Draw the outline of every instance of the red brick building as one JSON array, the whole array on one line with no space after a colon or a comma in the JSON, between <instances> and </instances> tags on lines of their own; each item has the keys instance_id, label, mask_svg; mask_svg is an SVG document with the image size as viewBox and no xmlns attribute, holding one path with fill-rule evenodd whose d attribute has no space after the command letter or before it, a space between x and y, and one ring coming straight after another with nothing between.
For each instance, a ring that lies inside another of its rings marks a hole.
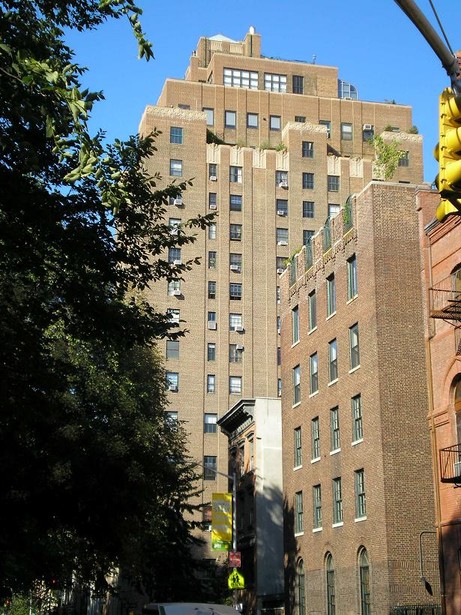
<instances>
[{"instance_id":1,"label":"red brick building","mask_svg":"<svg viewBox=\"0 0 461 615\"><path fill-rule=\"evenodd\" d=\"M285 541L288 600L288 613L355 613L381 615L398 612L403 605L439 604L430 440L426 422L428 402L424 337L425 322L416 194L419 188L412 184L371 182L314 236L311 243L295 256L282 278L281 327L283 465L285 505ZM424 554L424 573L435 594L430 596L420 578L420 544Z\"/></svg>"}]
</instances>

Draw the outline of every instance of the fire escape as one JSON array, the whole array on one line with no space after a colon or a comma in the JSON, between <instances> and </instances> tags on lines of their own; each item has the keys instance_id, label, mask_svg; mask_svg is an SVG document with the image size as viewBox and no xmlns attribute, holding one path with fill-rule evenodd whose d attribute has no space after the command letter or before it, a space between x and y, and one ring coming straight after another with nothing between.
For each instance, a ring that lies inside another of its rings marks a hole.
<instances>
[{"instance_id":1,"label":"fire escape","mask_svg":"<svg viewBox=\"0 0 461 615\"><path fill-rule=\"evenodd\" d=\"M455 271L448 277L439 282L429 289L430 293L430 317L443 320L450 324L454 329L455 355L461 355L461 268ZM439 460L441 481L445 483L453 483L458 486L461 486L461 441L451 446L439 450Z\"/></svg>"}]
</instances>

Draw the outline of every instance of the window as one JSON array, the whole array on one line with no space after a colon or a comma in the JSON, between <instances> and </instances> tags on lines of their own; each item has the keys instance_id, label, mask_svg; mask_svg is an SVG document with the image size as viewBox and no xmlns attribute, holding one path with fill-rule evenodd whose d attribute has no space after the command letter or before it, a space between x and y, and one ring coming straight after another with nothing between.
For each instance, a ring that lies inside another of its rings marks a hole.
<instances>
[{"instance_id":1,"label":"window","mask_svg":"<svg viewBox=\"0 0 461 615\"><path fill-rule=\"evenodd\" d=\"M339 204L329 203L328 206L328 215L330 219L335 217L340 211L340 206Z\"/></svg>"},{"instance_id":2,"label":"window","mask_svg":"<svg viewBox=\"0 0 461 615\"><path fill-rule=\"evenodd\" d=\"M327 120L319 120L319 125L325 126L327 129L327 138L331 138L331 121Z\"/></svg>"},{"instance_id":3,"label":"window","mask_svg":"<svg viewBox=\"0 0 461 615\"><path fill-rule=\"evenodd\" d=\"M229 288L229 295L231 300L241 300L242 298L242 284L240 283L230 283Z\"/></svg>"},{"instance_id":4,"label":"window","mask_svg":"<svg viewBox=\"0 0 461 615\"><path fill-rule=\"evenodd\" d=\"M186 110L190 110L190 105L186 104L179 103L178 106L178 108Z\"/></svg>"},{"instance_id":5,"label":"window","mask_svg":"<svg viewBox=\"0 0 461 615\"><path fill-rule=\"evenodd\" d=\"M217 415L215 414L209 413L205 413L204 418L204 433L216 433L217 431Z\"/></svg>"},{"instance_id":6,"label":"window","mask_svg":"<svg viewBox=\"0 0 461 615\"><path fill-rule=\"evenodd\" d=\"M353 85L345 81L338 79L338 97L343 99L347 99L358 100L358 93L357 88Z\"/></svg>"},{"instance_id":7,"label":"window","mask_svg":"<svg viewBox=\"0 0 461 615\"><path fill-rule=\"evenodd\" d=\"M320 459L320 424L319 417L314 417L311 421L311 459L312 461Z\"/></svg>"},{"instance_id":8,"label":"window","mask_svg":"<svg viewBox=\"0 0 461 615\"><path fill-rule=\"evenodd\" d=\"M333 315L336 311L336 288L335 277L332 273L326 280L327 302L327 317Z\"/></svg>"},{"instance_id":9,"label":"window","mask_svg":"<svg viewBox=\"0 0 461 615\"><path fill-rule=\"evenodd\" d=\"M277 365L280 366L281 364L281 347L277 347Z\"/></svg>"},{"instance_id":10,"label":"window","mask_svg":"<svg viewBox=\"0 0 461 615\"><path fill-rule=\"evenodd\" d=\"M315 394L318 390L318 354L314 353L309 357L310 373L310 394Z\"/></svg>"},{"instance_id":11,"label":"window","mask_svg":"<svg viewBox=\"0 0 461 615\"><path fill-rule=\"evenodd\" d=\"M242 196L240 195L230 195L230 211L241 211L242 209Z\"/></svg>"},{"instance_id":12,"label":"window","mask_svg":"<svg viewBox=\"0 0 461 615\"><path fill-rule=\"evenodd\" d=\"M269 126L270 130L276 131L280 131L281 129L281 116L271 115L270 117Z\"/></svg>"},{"instance_id":13,"label":"window","mask_svg":"<svg viewBox=\"0 0 461 615\"><path fill-rule=\"evenodd\" d=\"M216 312L214 311L208 311L207 318L208 322L216 322Z\"/></svg>"},{"instance_id":14,"label":"window","mask_svg":"<svg viewBox=\"0 0 461 615\"><path fill-rule=\"evenodd\" d=\"M230 344L229 347L229 362L232 363L240 363L242 362L243 350L243 345L237 344Z\"/></svg>"},{"instance_id":15,"label":"window","mask_svg":"<svg viewBox=\"0 0 461 615\"><path fill-rule=\"evenodd\" d=\"M213 374L208 374L207 377L207 393L214 393L215 391L215 375Z\"/></svg>"},{"instance_id":16,"label":"window","mask_svg":"<svg viewBox=\"0 0 461 615\"><path fill-rule=\"evenodd\" d=\"M215 299L216 297L216 281L208 281L208 299Z\"/></svg>"},{"instance_id":17,"label":"window","mask_svg":"<svg viewBox=\"0 0 461 615\"><path fill-rule=\"evenodd\" d=\"M231 271L237 272L237 273L241 272L242 268L242 254L238 253L230 253L229 258L230 267Z\"/></svg>"},{"instance_id":18,"label":"window","mask_svg":"<svg viewBox=\"0 0 461 615\"><path fill-rule=\"evenodd\" d=\"M409 157L409 153L410 152L401 150L400 153L400 157L398 161L398 166L401 167L409 167L410 162Z\"/></svg>"},{"instance_id":19,"label":"window","mask_svg":"<svg viewBox=\"0 0 461 615\"><path fill-rule=\"evenodd\" d=\"M282 391L282 382L281 378L278 378L277 381L277 396L280 397L281 397Z\"/></svg>"},{"instance_id":20,"label":"window","mask_svg":"<svg viewBox=\"0 0 461 615\"><path fill-rule=\"evenodd\" d=\"M167 371L166 374L166 384L168 389L173 392L177 392L179 388L179 374L180 373Z\"/></svg>"},{"instance_id":21,"label":"window","mask_svg":"<svg viewBox=\"0 0 461 615\"><path fill-rule=\"evenodd\" d=\"M258 89L258 72L242 70L236 69L224 68L223 73L223 82L225 86L242 88L247 89Z\"/></svg>"},{"instance_id":22,"label":"window","mask_svg":"<svg viewBox=\"0 0 461 615\"><path fill-rule=\"evenodd\" d=\"M292 343L294 344L298 342L299 342L299 310L298 306L295 306L292 310Z\"/></svg>"},{"instance_id":23,"label":"window","mask_svg":"<svg viewBox=\"0 0 461 615\"><path fill-rule=\"evenodd\" d=\"M314 218L314 202L310 201L303 201L302 206L302 214L304 218Z\"/></svg>"},{"instance_id":24,"label":"window","mask_svg":"<svg viewBox=\"0 0 461 615\"><path fill-rule=\"evenodd\" d=\"M181 295L181 281L179 280L172 280L168 282L168 295L172 296L175 295Z\"/></svg>"},{"instance_id":25,"label":"window","mask_svg":"<svg viewBox=\"0 0 461 615\"><path fill-rule=\"evenodd\" d=\"M276 170L275 175L275 182L278 187L288 187L288 173L289 172L285 171Z\"/></svg>"},{"instance_id":26,"label":"window","mask_svg":"<svg viewBox=\"0 0 461 615\"><path fill-rule=\"evenodd\" d=\"M211 269L212 269L216 268L217 256L217 252L215 251L209 251L208 254L208 268Z\"/></svg>"},{"instance_id":27,"label":"window","mask_svg":"<svg viewBox=\"0 0 461 615\"><path fill-rule=\"evenodd\" d=\"M208 343L207 346L207 360L210 361L215 361L216 357L216 344L214 343Z\"/></svg>"},{"instance_id":28,"label":"window","mask_svg":"<svg viewBox=\"0 0 461 615\"><path fill-rule=\"evenodd\" d=\"M341 478L339 477L334 479L333 480L332 490L333 492L333 523L338 524L343 522L343 517L342 494L342 487Z\"/></svg>"},{"instance_id":29,"label":"window","mask_svg":"<svg viewBox=\"0 0 461 615\"><path fill-rule=\"evenodd\" d=\"M314 156L314 143L309 141L302 141L302 157L311 158L315 157Z\"/></svg>"},{"instance_id":30,"label":"window","mask_svg":"<svg viewBox=\"0 0 461 615\"><path fill-rule=\"evenodd\" d=\"M303 495L302 491L300 491L295 493L295 509L294 513L295 519L295 534L302 533L304 528L303 525Z\"/></svg>"},{"instance_id":31,"label":"window","mask_svg":"<svg viewBox=\"0 0 461 615\"><path fill-rule=\"evenodd\" d=\"M217 180L217 164L215 163L209 163L208 168L208 175L209 179Z\"/></svg>"},{"instance_id":32,"label":"window","mask_svg":"<svg viewBox=\"0 0 461 615\"><path fill-rule=\"evenodd\" d=\"M302 175L302 188L305 189L314 189L314 174L309 172L303 172Z\"/></svg>"},{"instance_id":33,"label":"window","mask_svg":"<svg viewBox=\"0 0 461 615\"><path fill-rule=\"evenodd\" d=\"M357 262L356 255L352 255L347 261L347 299L350 300L357 296L358 292L357 267Z\"/></svg>"},{"instance_id":34,"label":"window","mask_svg":"<svg viewBox=\"0 0 461 615\"><path fill-rule=\"evenodd\" d=\"M258 114L254 113L247 113L247 127L250 128L258 128Z\"/></svg>"},{"instance_id":35,"label":"window","mask_svg":"<svg viewBox=\"0 0 461 615\"><path fill-rule=\"evenodd\" d=\"M170 159L170 176L175 176L179 177L182 176L182 160L180 160Z\"/></svg>"},{"instance_id":36,"label":"window","mask_svg":"<svg viewBox=\"0 0 461 615\"><path fill-rule=\"evenodd\" d=\"M359 394L351 398L352 422L352 434L353 442L357 442L363 440L363 427L362 412L361 395Z\"/></svg>"},{"instance_id":37,"label":"window","mask_svg":"<svg viewBox=\"0 0 461 615\"><path fill-rule=\"evenodd\" d=\"M178 419L178 412L176 411L166 411L165 416L165 420L169 425L177 423Z\"/></svg>"},{"instance_id":38,"label":"window","mask_svg":"<svg viewBox=\"0 0 461 615\"><path fill-rule=\"evenodd\" d=\"M359 571L360 589L361 611L361 615L371 615L370 582L369 561L367 552L365 548L361 548L359 555Z\"/></svg>"},{"instance_id":39,"label":"window","mask_svg":"<svg viewBox=\"0 0 461 615\"><path fill-rule=\"evenodd\" d=\"M276 300L277 304L280 304L281 300L281 290L280 286L277 286L276 289Z\"/></svg>"},{"instance_id":40,"label":"window","mask_svg":"<svg viewBox=\"0 0 461 615\"><path fill-rule=\"evenodd\" d=\"M281 332L281 320L280 316L275 317L277 318L276 323L277 321L277 332L279 336Z\"/></svg>"},{"instance_id":41,"label":"window","mask_svg":"<svg viewBox=\"0 0 461 615\"><path fill-rule=\"evenodd\" d=\"M230 224L230 238L231 240L240 241L242 238L242 225L238 224Z\"/></svg>"},{"instance_id":42,"label":"window","mask_svg":"<svg viewBox=\"0 0 461 615\"><path fill-rule=\"evenodd\" d=\"M322 510L321 489L321 485L319 484L313 486L313 525L314 529L321 529L322 525Z\"/></svg>"},{"instance_id":43,"label":"window","mask_svg":"<svg viewBox=\"0 0 461 615\"><path fill-rule=\"evenodd\" d=\"M294 429L294 468L302 466L302 434L301 427L299 427Z\"/></svg>"},{"instance_id":44,"label":"window","mask_svg":"<svg viewBox=\"0 0 461 615\"><path fill-rule=\"evenodd\" d=\"M350 368L353 369L360 365L359 339L359 334L358 323L349 328L350 355Z\"/></svg>"},{"instance_id":45,"label":"window","mask_svg":"<svg viewBox=\"0 0 461 615\"><path fill-rule=\"evenodd\" d=\"M229 181L232 183L242 183L242 167L236 166L230 166L229 169Z\"/></svg>"},{"instance_id":46,"label":"window","mask_svg":"<svg viewBox=\"0 0 461 615\"><path fill-rule=\"evenodd\" d=\"M366 516L366 499L365 492L364 473L364 469L356 470L354 474L355 494L355 518L362 518Z\"/></svg>"},{"instance_id":47,"label":"window","mask_svg":"<svg viewBox=\"0 0 461 615\"><path fill-rule=\"evenodd\" d=\"M335 576L333 558L331 554L332 553L328 553L325 560L326 570L327 600L327 615L336 615L335 590Z\"/></svg>"},{"instance_id":48,"label":"window","mask_svg":"<svg viewBox=\"0 0 461 615\"><path fill-rule=\"evenodd\" d=\"M306 117L304 116L296 116L295 114L295 120L293 121L300 123L305 123L306 121Z\"/></svg>"},{"instance_id":49,"label":"window","mask_svg":"<svg viewBox=\"0 0 461 615\"><path fill-rule=\"evenodd\" d=\"M181 127L177 127L171 126L170 129L170 143L175 144L182 144L183 142L183 128Z\"/></svg>"},{"instance_id":50,"label":"window","mask_svg":"<svg viewBox=\"0 0 461 615\"><path fill-rule=\"evenodd\" d=\"M181 248L174 247L170 247L168 250L168 262L171 264L177 264L181 262Z\"/></svg>"},{"instance_id":51,"label":"window","mask_svg":"<svg viewBox=\"0 0 461 615\"><path fill-rule=\"evenodd\" d=\"M230 376L229 379L229 393L232 394L241 394L242 390L242 378L239 376Z\"/></svg>"},{"instance_id":52,"label":"window","mask_svg":"<svg viewBox=\"0 0 461 615\"><path fill-rule=\"evenodd\" d=\"M242 314L233 313L229 313L229 329L230 331L234 331L238 328L242 328Z\"/></svg>"},{"instance_id":53,"label":"window","mask_svg":"<svg viewBox=\"0 0 461 615\"><path fill-rule=\"evenodd\" d=\"M167 340L166 343L166 358L167 360L174 359L179 359L179 341L175 340Z\"/></svg>"},{"instance_id":54,"label":"window","mask_svg":"<svg viewBox=\"0 0 461 615\"><path fill-rule=\"evenodd\" d=\"M292 371L293 385L293 405L299 403L301 399L301 387L300 383L301 381L300 374L301 376L300 369L300 365L295 366Z\"/></svg>"},{"instance_id":55,"label":"window","mask_svg":"<svg viewBox=\"0 0 461 615\"><path fill-rule=\"evenodd\" d=\"M334 339L328 343L328 347L329 369L329 382L333 382L333 381L337 380L338 376L337 350L337 341L338 340Z\"/></svg>"},{"instance_id":56,"label":"window","mask_svg":"<svg viewBox=\"0 0 461 615\"><path fill-rule=\"evenodd\" d=\"M171 323L175 323L179 324L180 320L180 310L178 309L172 308L168 308L167 310L167 314L169 318L169 322Z\"/></svg>"},{"instance_id":57,"label":"window","mask_svg":"<svg viewBox=\"0 0 461 615\"><path fill-rule=\"evenodd\" d=\"M204 468L204 480L215 480L217 476L217 456L204 456L203 466Z\"/></svg>"},{"instance_id":58,"label":"window","mask_svg":"<svg viewBox=\"0 0 461 615\"><path fill-rule=\"evenodd\" d=\"M303 87L304 83L304 79L303 76L297 75L293 75L292 80L292 92L296 94L303 94L304 89Z\"/></svg>"},{"instance_id":59,"label":"window","mask_svg":"<svg viewBox=\"0 0 461 615\"><path fill-rule=\"evenodd\" d=\"M214 109L210 108L203 108L203 111L206 115L206 124L209 126L213 126L214 124Z\"/></svg>"},{"instance_id":60,"label":"window","mask_svg":"<svg viewBox=\"0 0 461 615\"><path fill-rule=\"evenodd\" d=\"M339 412L339 407L335 407L330 410L330 451L335 452L340 450L340 435Z\"/></svg>"},{"instance_id":61,"label":"window","mask_svg":"<svg viewBox=\"0 0 461 615\"><path fill-rule=\"evenodd\" d=\"M276 238L277 244L282 245L287 245L288 243L288 228L277 228L276 231Z\"/></svg>"},{"instance_id":62,"label":"window","mask_svg":"<svg viewBox=\"0 0 461 615\"><path fill-rule=\"evenodd\" d=\"M328 191L332 191L335 192L339 191L340 185L340 177L336 175L328 175L327 178L327 187Z\"/></svg>"},{"instance_id":63,"label":"window","mask_svg":"<svg viewBox=\"0 0 461 615\"><path fill-rule=\"evenodd\" d=\"M211 192L208 195L208 207L213 210L217 209L217 193Z\"/></svg>"},{"instance_id":64,"label":"window","mask_svg":"<svg viewBox=\"0 0 461 615\"><path fill-rule=\"evenodd\" d=\"M296 570L295 589L295 603L296 615L306 615L305 602L305 577L303 560L301 558L297 564Z\"/></svg>"},{"instance_id":65,"label":"window","mask_svg":"<svg viewBox=\"0 0 461 615\"><path fill-rule=\"evenodd\" d=\"M341 139L343 140L352 141L353 137L352 124L348 123L341 123Z\"/></svg>"},{"instance_id":66,"label":"window","mask_svg":"<svg viewBox=\"0 0 461 615\"><path fill-rule=\"evenodd\" d=\"M282 273L285 270L287 261L286 257L282 256L277 256L276 259L276 268L278 273Z\"/></svg>"},{"instance_id":67,"label":"window","mask_svg":"<svg viewBox=\"0 0 461 615\"><path fill-rule=\"evenodd\" d=\"M372 141L374 137L374 126L370 124L364 124L363 127L362 134L362 138L364 142Z\"/></svg>"},{"instance_id":68,"label":"window","mask_svg":"<svg viewBox=\"0 0 461 615\"><path fill-rule=\"evenodd\" d=\"M286 75L274 74L269 73L265 73L264 78L264 88L266 91L279 92L286 92L287 80Z\"/></svg>"},{"instance_id":69,"label":"window","mask_svg":"<svg viewBox=\"0 0 461 615\"><path fill-rule=\"evenodd\" d=\"M211 223L208 228L208 239L213 240L217 239L216 238L216 233L217 227L215 223Z\"/></svg>"},{"instance_id":70,"label":"window","mask_svg":"<svg viewBox=\"0 0 461 615\"><path fill-rule=\"evenodd\" d=\"M303 230L303 245L307 245L311 240L314 235L314 231L310 230Z\"/></svg>"},{"instance_id":71,"label":"window","mask_svg":"<svg viewBox=\"0 0 461 615\"><path fill-rule=\"evenodd\" d=\"M288 215L288 200L284 199L276 199L276 210L278 215L280 215L284 216Z\"/></svg>"},{"instance_id":72,"label":"window","mask_svg":"<svg viewBox=\"0 0 461 615\"><path fill-rule=\"evenodd\" d=\"M308 296L308 317L309 331L313 331L317 326L316 293L314 289Z\"/></svg>"},{"instance_id":73,"label":"window","mask_svg":"<svg viewBox=\"0 0 461 615\"><path fill-rule=\"evenodd\" d=\"M236 112L227 110L225 112L225 127L228 128L235 128L236 126Z\"/></svg>"}]
</instances>

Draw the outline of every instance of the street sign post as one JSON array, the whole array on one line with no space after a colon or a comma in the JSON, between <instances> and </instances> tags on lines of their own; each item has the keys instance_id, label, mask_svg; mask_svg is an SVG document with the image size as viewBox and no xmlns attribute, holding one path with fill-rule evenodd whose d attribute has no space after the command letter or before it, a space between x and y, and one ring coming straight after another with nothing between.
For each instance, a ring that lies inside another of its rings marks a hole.
<instances>
[{"instance_id":1,"label":"street sign post","mask_svg":"<svg viewBox=\"0 0 461 615\"><path fill-rule=\"evenodd\" d=\"M242 574L238 572L236 568L234 568L234 569L231 573L228 578L228 585L229 589L235 590L236 589L244 589L245 585L244 578Z\"/></svg>"}]
</instances>

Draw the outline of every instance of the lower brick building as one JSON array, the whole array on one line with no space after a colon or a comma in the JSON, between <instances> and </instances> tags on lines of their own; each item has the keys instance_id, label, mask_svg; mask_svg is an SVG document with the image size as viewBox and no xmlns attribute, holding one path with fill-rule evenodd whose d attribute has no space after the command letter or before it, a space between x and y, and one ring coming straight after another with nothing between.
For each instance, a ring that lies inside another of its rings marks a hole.
<instances>
[{"instance_id":1,"label":"lower brick building","mask_svg":"<svg viewBox=\"0 0 461 615\"><path fill-rule=\"evenodd\" d=\"M281 330L283 465L285 508L285 546L287 605L289 613L385 615L402 612L401 605L440 605L430 442L426 422L428 403L424 333L425 326L416 194L421 187L410 184L371 182L331 219L295 257L282 277ZM420 580L422 559L426 584Z\"/></svg>"}]
</instances>

